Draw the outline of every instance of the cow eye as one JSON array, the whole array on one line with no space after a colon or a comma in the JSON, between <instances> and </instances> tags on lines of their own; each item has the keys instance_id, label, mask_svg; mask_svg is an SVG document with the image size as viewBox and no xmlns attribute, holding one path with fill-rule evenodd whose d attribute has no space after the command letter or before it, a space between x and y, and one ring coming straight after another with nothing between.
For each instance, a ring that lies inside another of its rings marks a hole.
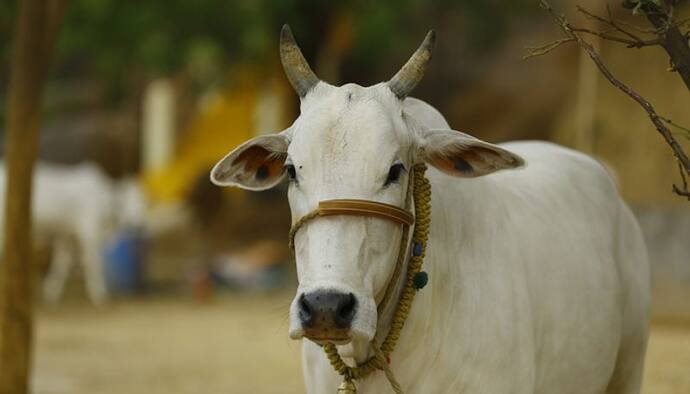
<instances>
[{"instance_id":1,"label":"cow eye","mask_svg":"<svg viewBox=\"0 0 690 394\"><path fill-rule=\"evenodd\" d=\"M385 183L384 186L387 186L393 183L397 183L398 182L401 175L405 170L404 164L398 163L391 166Z\"/></svg>"},{"instance_id":2,"label":"cow eye","mask_svg":"<svg viewBox=\"0 0 690 394\"><path fill-rule=\"evenodd\" d=\"M296 181L296 170L293 164L286 164L285 167L285 169L288 175L288 177L291 182Z\"/></svg>"}]
</instances>

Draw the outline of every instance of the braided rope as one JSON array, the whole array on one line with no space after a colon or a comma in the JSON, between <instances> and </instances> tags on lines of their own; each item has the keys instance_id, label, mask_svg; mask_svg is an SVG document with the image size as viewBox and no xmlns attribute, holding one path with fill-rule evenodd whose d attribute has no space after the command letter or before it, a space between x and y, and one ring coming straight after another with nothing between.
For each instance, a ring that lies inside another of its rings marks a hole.
<instances>
[{"instance_id":1,"label":"braided rope","mask_svg":"<svg viewBox=\"0 0 690 394\"><path fill-rule=\"evenodd\" d=\"M400 384L395 377L387 361L386 357L383 352L378 346L374 339L371 343L373 350L380 367L384 372L393 390L397 394L404 394Z\"/></svg>"},{"instance_id":2,"label":"braided rope","mask_svg":"<svg viewBox=\"0 0 690 394\"><path fill-rule=\"evenodd\" d=\"M335 345L330 343L323 346L326 355L335 370L348 379L359 379L367 376L377 369L383 370L397 394L402 392L389 367L387 360L394 349L400 336L401 331L409 314L416 292L414 285L414 276L420 272L425 254L429 231L431 210L430 206L431 196L431 188L428 180L424 175L426 168L425 164L414 165L413 173L415 214L416 218L413 233L413 244L419 244L421 248L421 253L411 256L408 267L406 281L393 317L390 330L380 348L375 341L371 341L375 355L357 366L351 367L345 363L339 354ZM406 252L402 251L399 256L404 256Z\"/></svg>"},{"instance_id":3,"label":"braided rope","mask_svg":"<svg viewBox=\"0 0 690 394\"><path fill-rule=\"evenodd\" d=\"M298 221L294 223L290 230L288 235L289 237L288 245L290 249L294 251L294 239L295 235L300 228L308 221L319 215L318 209L311 212L301 217Z\"/></svg>"}]
</instances>

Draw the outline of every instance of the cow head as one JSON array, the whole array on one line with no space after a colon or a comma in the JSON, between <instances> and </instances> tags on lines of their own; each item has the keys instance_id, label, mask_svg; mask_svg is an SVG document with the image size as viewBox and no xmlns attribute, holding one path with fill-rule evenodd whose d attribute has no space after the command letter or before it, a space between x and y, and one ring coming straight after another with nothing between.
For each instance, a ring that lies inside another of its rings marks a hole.
<instances>
[{"instance_id":1,"label":"cow head","mask_svg":"<svg viewBox=\"0 0 690 394\"><path fill-rule=\"evenodd\" d=\"M273 187L286 177L290 181L288 196L294 222L312 210L323 200L344 198L376 201L403 207L411 168L417 163L425 162L450 175L463 178L481 176L498 170L518 167L523 163L519 157L501 148L456 131L426 129L404 110L403 101L422 77L433 48L434 34L430 32L413 56L391 80L368 87L351 84L336 87L319 80L305 61L287 25L281 32L281 57L287 77L301 99L301 114L290 127L278 134L257 137L239 146L219 162L212 170L211 179L217 185L238 187L250 190L263 190ZM295 236L295 251L299 287L290 311L290 336L297 339L304 336L317 342L348 343L353 340L370 341L375 334L377 325L377 306L392 275L402 234L401 226L391 221L371 217L331 216L310 220Z\"/></svg>"}]
</instances>

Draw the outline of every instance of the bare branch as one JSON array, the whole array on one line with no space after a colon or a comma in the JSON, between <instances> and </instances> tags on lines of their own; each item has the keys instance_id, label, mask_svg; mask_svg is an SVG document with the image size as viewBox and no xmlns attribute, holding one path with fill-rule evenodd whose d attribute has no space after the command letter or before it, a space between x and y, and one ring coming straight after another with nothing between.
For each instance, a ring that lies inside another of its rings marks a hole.
<instances>
[{"instance_id":1,"label":"bare branch","mask_svg":"<svg viewBox=\"0 0 690 394\"><path fill-rule=\"evenodd\" d=\"M560 46L565 43L576 41L574 38L564 38L541 46L533 47L527 47L528 54L524 55L523 58L524 60L531 58L544 55Z\"/></svg>"},{"instance_id":2,"label":"bare branch","mask_svg":"<svg viewBox=\"0 0 690 394\"><path fill-rule=\"evenodd\" d=\"M614 41L626 44L630 48L639 48L647 46L661 45L661 40L658 38L646 40L623 28L618 21L613 18L611 10L607 3L607 14L608 18L601 17L587 10L580 6L576 6L577 10L589 18L597 21L611 28L610 30L599 32L583 28L578 28L571 26L574 31L595 35L610 41ZM616 31L628 37L629 38L624 38L609 34L612 31Z\"/></svg>"},{"instance_id":3,"label":"bare branch","mask_svg":"<svg viewBox=\"0 0 690 394\"><path fill-rule=\"evenodd\" d=\"M610 8L607 3L607 11L608 19L594 14L580 6L576 6L577 10L587 16L613 28L623 34L627 36L634 41L643 41L641 38L630 32L624 29L617 24L613 18Z\"/></svg>"},{"instance_id":4,"label":"bare branch","mask_svg":"<svg viewBox=\"0 0 690 394\"><path fill-rule=\"evenodd\" d=\"M619 42L624 44L629 48L640 48L648 46L661 45L661 39L656 39L644 40L632 35L633 39L629 39L611 35L611 31L621 31L623 30L614 24L616 23L610 22L605 19L590 13L590 12L578 6L578 10L585 14L606 24L613 28L605 31L594 31L589 29L570 26L572 30L578 32L597 36L606 40ZM529 59L535 57L544 55L557 48L563 44L577 41L573 38L565 38L539 46L525 48L529 52L523 58L523 60Z\"/></svg>"},{"instance_id":5,"label":"bare branch","mask_svg":"<svg viewBox=\"0 0 690 394\"><path fill-rule=\"evenodd\" d=\"M565 33L568 38L574 39L581 48L585 51L608 81L635 101L646 111L651 121L667 143L671 148L681 170L683 179L683 188L681 189L674 185L672 190L677 194L684 196L690 195L687 189L686 175L690 175L690 160L681 146L674 137L672 132L667 128L662 119L656 112L653 105L631 88L616 78L605 65L598 54L594 49L591 44L584 40L562 15L557 14L546 0L541 0L541 7L550 13L561 29Z\"/></svg>"},{"instance_id":6,"label":"bare branch","mask_svg":"<svg viewBox=\"0 0 690 394\"><path fill-rule=\"evenodd\" d=\"M659 39L643 40L633 40L619 37L608 34L608 31L602 32L594 31L584 28L570 27L573 31L597 36L602 38L606 40L618 42L625 44L630 48L643 48L641 47L660 45L661 41Z\"/></svg>"},{"instance_id":7,"label":"bare branch","mask_svg":"<svg viewBox=\"0 0 690 394\"><path fill-rule=\"evenodd\" d=\"M690 192L688 189L688 185L687 178L680 163L678 163L679 170L681 177L682 182L682 186L680 187L674 184L672 186L672 191L676 194L680 196L688 197L688 201L690 201Z\"/></svg>"},{"instance_id":8,"label":"bare branch","mask_svg":"<svg viewBox=\"0 0 690 394\"><path fill-rule=\"evenodd\" d=\"M656 34L658 33L658 29L654 28L644 28L628 22L622 20L618 20L617 23L620 25L624 26L637 32L643 34Z\"/></svg>"},{"instance_id":9,"label":"bare branch","mask_svg":"<svg viewBox=\"0 0 690 394\"><path fill-rule=\"evenodd\" d=\"M688 41L687 33L681 32L678 23L673 21L672 6L674 4L667 3L666 6L658 5L651 1L647 1L642 8L645 15L651 24L658 29L658 38L662 41L660 45L666 50L673 63L673 71L677 72L682 79L688 89L690 90L690 48Z\"/></svg>"},{"instance_id":10,"label":"bare branch","mask_svg":"<svg viewBox=\"0 0 690 394\"><path fill-rule=\"evenodd\" d=\"M690 128L689 128L679 125L671 120L671 119L661 116L659 116L660 119L665 122L672 126L673 126L687 133L687 135L686 137L690 138Z\"/></svg>"}]
</instances>

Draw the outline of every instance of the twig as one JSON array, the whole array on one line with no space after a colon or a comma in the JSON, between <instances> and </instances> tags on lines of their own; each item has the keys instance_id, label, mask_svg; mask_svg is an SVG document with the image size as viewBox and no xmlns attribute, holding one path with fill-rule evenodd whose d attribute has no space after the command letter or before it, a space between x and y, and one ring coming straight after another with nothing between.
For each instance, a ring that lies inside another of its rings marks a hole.
<instances>
[{"instance_id":1,"label":"twig","mask_svg":"<svg viewBox=\"0 0 690 394\"><path fill-rule=\"evenodd\" d=\"M683 131L688 134L689 138L690 136L690 128L687 128L683 126L679 125L671 120L671 119L661 116L659 116L660 119L665 122Z\"/></svg>"},{"instance_id":2,"label":"twig","mask_svg":"<svg viewBox=\"0 0 690 394\"><path fill-rule=\"evenodd\" d=\"M544 55L565 43L576 41L574 38L564 38L541 46L535 47L527 47L528 54L524 55L522 59L528 59L530 58Z\"/></svg>"},{"instance_id":3,"label":"twig","mask_svg":"<svg viewBox=\"0 0 690 394\"><path fill-rule=\"evenodd\" d=\"M642 39L634 34L622 28L614 21L610 8L607 3L607 11L608 19L594 14L590 12L577 4L576 9L587 16L613 28L618 31L636 41L642 41Z\"/></svg>"},{"instance_id":4,"label":"twig","mask_svg":"<svg viewBox=\"0 0 690 394\"><path fill-rule=\"evenodd\" d=\"M646 40L626 30L618 24L623 23L614 19L609 6L607 4L607 9L608 19L597 15L589 11L578 5L577 10L589 18L599 21L601 23L610 27L610 29L602 31L596 31L585 28L576 27L569 25L571 31L597 36L603 39L625 44L629 48L639 48L651 46L661 45L663 41L659 37ZM576 42L574 37L559 40L539 46L526 48L528 52L522 59L527 59L544 55L565 43L572 42ZM615 31L625 34L628 38L610 34ZM658 29L654 30L650 30L649 33L655 33Z\"/></svg>"},{"instance_id":5,"label":"twig","mask_svg":"<svg viewBox=\"0 0 690 394\"><path fill-rule=\"evenodd\" d=\"M678 195L683 196L688 198L688 201L690 201L690 191L688 191L688 184L686 176L680 163L678 163L679 171L682 181L682 187L679 187L675 184L672 185L672 191Z\"/></svg>"},{"instance_id":6,"label":"twig","mask_svg":"<svg viewBox=\"0 0 690 394\"><path fill-rule=\"evenodd\" d=\"M625 44L630 48L642 48L642 47L659 45L662 42L658 39L644 40L633 40L615 36L608 34L608 32L602 32L594 31L584 28L571 27L571 29L576 32L584 33L598 36L604 39L611 41L619 42Z\"/></svg>"},{"instance_id":7,"label":"twig","mask_svg":"<svg viewBox=\"0 0 690 394\"><path fill-rule=\"evenodd\" d=\"M644 34L656 34L658 33L658 29L654 28L644 28L628 22L622 20L618 20L619 24L636 31L636 32Z\"/></svg>"},{"instance_id":8,"label":"twig","mask_svg":"<svg viewBox=\"0 0 690 394\"><path fill-rule=\"evenodd\" d=\"M575 31L563 15L557 15L547 0L541 0L541 7L550 13L561 29L568 37L574 39L581 48L585 51L608 81L617 88L626 94L639 104L647 113L651 121L667 143L671 148L681 170L683 181L683 189L679 188L674 184L673 191L677 194L683 196L690 196L687 186L686 175L690 175L690 160L679 143L677 142L672 133L665 125L663 120L656 112L650 102L645 99L631 88L616 78L605 65L594 48Z\"/></svg>"},{"instance_id":9,"label":"twig","mask_svg":"<svg viewBox=\"0 0 690 394\"><path fill-rule=\"evenodd\" d=\"M580 6L576 6L577 10L581 13L592 19L596 20L603 24L611 27L612 29L621 33L630 38L624 38L615 36L608 34L610 31L602 32L597 32L582 28L570 27L575 31L595 35L607 40L614 41L626 44L629 47L639 48L647 46L652 46L661 44L661 42L658 38L649 40L645 40L629 31L621 27L613 17L610 7L606 4L608 18L605 18L592 13Z\"/></svg>"}]
</instances>

